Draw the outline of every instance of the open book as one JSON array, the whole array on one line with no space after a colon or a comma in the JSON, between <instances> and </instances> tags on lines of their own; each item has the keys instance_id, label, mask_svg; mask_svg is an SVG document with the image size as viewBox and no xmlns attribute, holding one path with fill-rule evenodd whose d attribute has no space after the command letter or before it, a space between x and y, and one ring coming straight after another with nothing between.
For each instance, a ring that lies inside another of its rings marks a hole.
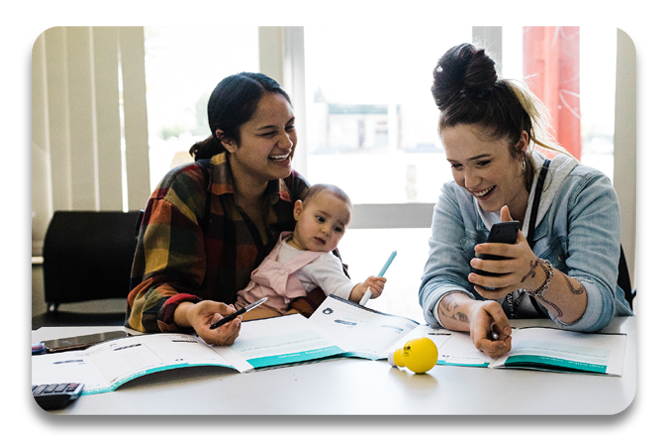
<instances>
[{"instance_id":1,"label":"open book","mask_svg":"<svg viewBox=\"0 0 668 445\"><path fill-rule=\"evenodd\" d=\"M372 360L386 359L389 353L403 346L411 338L427 337L433 340L440 352L437 364L444 365L502 368L522 368L555 371L588 372L621 376L626 338L624 334L582 334L548 328L528 328L513 330L513 350L496 362L475 349L468 334L430 328L407 318L382 313L330 295L309 319L298 314L261 320L243 322L240 335L232 346L210 346L193 334L149 334L107 341L84 350L32 356L32 384L72 381L84 383L84 394L112 391L127 382L143 375L184 367L213 366L228 368L241 373L326 359L354 357Z\"/></svg>"},{"instance_id":2,"label":"open book","mask_svg":"<svg viewBox=\"0 0 668 445\"><path fill-rule=\"evenodd\" d=\"M39 384L60 381L74 381L84 383L84 394L88 394L112 391L127 382L144 375L183 367L214 366L233 369L241 373L332 358L357 357L372 359L386 358L389 348L420 325L413 320L381 313L333 296L327 298L310 320L298 314L261 320L243 322L240 335L232 346L210 346L195 335L183 334L148 334L108 341L83 350L36 356L32 356L32 384Z\"/></svg>"},{"instance_id":3,"label":"open book","mask_svg":"<svg viewBox=\"0 0 668 445\"><path fill-rule=\"evenodd\" d=\"M89 394L112 391L127 382L144 375L185 367L213 366L233 369L241 373L261 368L291 364L334 356L344 353L329 337L327 333L313 327L306 318L298 314L283 317L245 322L242 326L241 334L233 346L212 346L207 344L196 335L173 333L140 335L107 341L80 351L63 352L32 357L32 385L51 382L72 381L84 383L83 394Z\"/></svg>"},{"instance_id":4,"label":"open book","mask_svg":"<svg viewBox=\"0 0 668 445\"><path fill-rule=\"evenodd\" d=\"M475 348L468 333L453 332L441 329L427 329L425 334L437 344L439 352L437 364L454 366L487 367L495 369L525 369L558 372L603 374L621 377L626 347L626 334L603 334L581 333L546 327L527 327L513 330L512 337L512 348L509 353L496 360L492 359Z\"/></svg>"},{"instance_id":5,"label":"open book","mask_svg":"<svg viewBox=\"0 0 668 445\"><path fill-rule=\"evenodd\" d=\"M547 371L596 373L617 376L622 375L626 342L626 334L601 334L583 333L561 330L557 328L525 328L513 330L513 346L509 353L490 364L490 368L504 368L531 369Z\"/></svg>"},{"instance_id":6,"label":"open book","mask_svg":"<svg viewBox=\"0 0 668 445\"><path fill-rule=\"evenodd\" d=\"M436 344L439 354L437 364L442 365L515 369L528 369L544 371L590 373L621 376L626 348L626 334L603 334L581 333L552 328L529 327L513 330L511 351L495 361L474 347L469 334L441 329L434 329L405 318L383 314L347 301L329 297L311 317L310 321L330 332L347 352L344 356L365 358L375 360L387 358L388 353L402 347L410 339L428 337Z\"/></svg>"}]
</instances>

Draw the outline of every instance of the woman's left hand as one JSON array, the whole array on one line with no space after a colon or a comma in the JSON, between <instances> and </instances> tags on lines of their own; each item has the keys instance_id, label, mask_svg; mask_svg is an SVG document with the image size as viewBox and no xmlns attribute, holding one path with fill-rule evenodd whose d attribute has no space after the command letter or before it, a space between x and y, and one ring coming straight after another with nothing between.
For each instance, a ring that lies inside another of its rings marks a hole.
<instances>
[{"instance_id":1,"label":"woman's left hand","mask_svg":"<svg viewBox=\"0 0 668 445\"><path fill-rule=\"evenodd\" d=\"M541 269L538 265L538 260L521 231L519 231L515 244L489 243L478 244L475 248L476 253L502 256L508 258L504 260L484 260L477 258L471 260L470 265L476 269L505 275L496 277L479 275L471 272L468 277L469 281L475 285L475 290L483 297L489 299L498 299L518 289L525 289L533 290L540 286L544 277L542 272L538 273ZM508 207L504 206L501 210L501 222L513 221Z\"/></svg>"}]
</instances>

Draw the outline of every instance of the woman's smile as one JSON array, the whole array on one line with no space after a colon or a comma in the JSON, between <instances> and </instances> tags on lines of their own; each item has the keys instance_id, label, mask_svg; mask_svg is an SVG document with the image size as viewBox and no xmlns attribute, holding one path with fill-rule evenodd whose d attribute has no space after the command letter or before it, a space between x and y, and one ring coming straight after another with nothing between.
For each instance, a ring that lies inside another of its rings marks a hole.
<instances>
[{"instance_id":1,"label":"woman's smile","mask_svg":"<svg viewBox=\"0 0 668 445\"><path fill-rule=\"evenodd\" d=\"M483 200L488 199L491 194L491 193L496 187L497 186L493 186L479 191L467 190L477 198Z\"/></svg>"},{"instance_id":2,"label":"woman's smile","mask_svg":"<svg viewBox=\"0 0 668 445\"><path fill-rule=\"evenodd\" d=\"M288 153L281 155L272 155L268 156L269 161L275 165L281 168L291 168L291 155L292 151L288 151Z\"/></svg>"},{"instance_id":3,"label":"woman's smile","mask_svg":"<svg viewBox=\"0 0 668 445\"><path fill-rule=\"evenodd\" d=\"M269 158L272 161L278 162L282 162L288 159L291 153L292 152L289 152L283 155L270 155Z\"/></svg>"}]
</instances>

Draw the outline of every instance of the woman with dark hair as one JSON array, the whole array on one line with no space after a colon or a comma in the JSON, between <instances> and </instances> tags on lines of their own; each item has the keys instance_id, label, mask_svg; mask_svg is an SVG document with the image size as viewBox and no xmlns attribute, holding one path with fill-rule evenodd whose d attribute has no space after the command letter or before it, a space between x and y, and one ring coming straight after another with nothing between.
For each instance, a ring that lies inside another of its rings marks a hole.
<instances>
[{"instance_id":1,"label":"woman with dark hair","mask_svg":"<svg viewBox=\"0 0 668 445\"><path fill-rule=\"evenodd\" d=\"M128 297L127 326L143 332L170 332L194 329L201 338L211 344L232 344L239 334L241 317L214 330L209 329L210 324L233 312L237 292L248 284L252 272L274 245L281 232L294 230L293 210L295 201L304 197L308 189L307 181L293 170L291 162L297 142L292 105L286 92L271 78L259 73L241 73L224 78L212 92L208 105L208 114L211 136L189 150L197 162L178 167L168 172L147 203L139 234L139 239L132 270L132 288Z\"/></svg>"},{"instance_id":2,"label":"woman with dark hair","mask_svg":"<svg viewBox=\"0 0 668 445\"><path fill-rule=\"evenodd\" d=\"M429 324L469 333L476 348L495 358L511 349L511 330L508 318L528 318L549 317L561 328L585 332L601 330L616 315L633 315L617 280L620 251L620 217L617 196L608 178L597 170L582 165L546 135L546 113L540 101L520 83L498 78L492 58L471 44L462 44L447 51L434 68L432 94L440 111L439 132L455 181L444 184L434 212L429 256L425 267L419 294L425 317ZM485 243L493 223L518 220L521 228L514 244ZM536 146L553 152L553 160L536 150ZM503 260L480 259L481 254L503 256ZM488 277L485 272L499 275Z\"/></svg>"}]
</instances>

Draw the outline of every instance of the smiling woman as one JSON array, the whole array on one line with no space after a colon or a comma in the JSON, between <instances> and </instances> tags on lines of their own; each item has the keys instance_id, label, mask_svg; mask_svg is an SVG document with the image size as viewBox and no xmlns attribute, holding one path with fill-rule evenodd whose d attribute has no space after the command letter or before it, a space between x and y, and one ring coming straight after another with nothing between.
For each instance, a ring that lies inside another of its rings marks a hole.
<instances>
[{"instance_id":1,"label":"smiling woman","mask_svg":"<svg viewBox=\"0 0 668 445\"><path fill-rule=\"evenodd\" d=\"M439 131L455 182L445 183L434 212L430 250L420 289L420 301L426 319L431 325L469 332L476 348L495 358L511 349L509 317L550 317L560 328L586 332L601 330L614 316L633 315L617 280L620 251L620 213L616 194L608 178L597 170L584 166L545 136L543 122L547 121L542 103L522 84L499 78L493 60L482 50L468 43L449 49L434 68L432 94L440 112ZM522 226L513 245L486 241L494 223L519 220ZM535 147L552 150L550 159ZM484 254L502 258L481 259Z\"/></svg>"},{"instance_id":2,"label":"smiling woman","mask_svg":"<svg viewBox=\"0 0 668 445\"><path fill-rule=\"evenodd\" d=\"M289 97L277 82L263 74L243 72L224 78L213 91L208 103L208 116L211 136L193 146L190 151L196 162L177 167L167 173L149 199L141 226L132 274L132 289L128 298L129 309L127 326L142 331L165 331L194 330L206 341L213 344L231 344L239 334L240 317L214 330L209 329L210 324L233 312L237 292L249 282L251 272L273 247L281 232L294 229L293 209L295 201L304 197L309 187L305 179L292 170L291 161L297 143L294 127L294 116Z\"/></svg>"},{"instance_id":3,"label":"smiling woman","mask_svg":"<svg viewBox=\"0 0 668 445\"><path fill-rule=\"evenodd\" d=\"M511 212L521 223L527 208L528 192L522 181L526 167L525 154L528 147L528 136L526 132L522 132L520 140L514 143L508 138L492 139L476 126L463 124L444 128L441 135L447 158L451 165L454 181L476 197L481 208L488 212L498 212L506 204Z\"/></svg>"},{"instance_id":4,"label":"smiling woman","mask_svg":"<svg viewBox=\"0 0 668 445\"><path fill-rule=\"evenodd\" d=\"M266 187L266 182L272 179L287 177L291 171L291 161L297 142L297 136L294 125L295 119L289 99L278 93L269 93L263 95L258 103L251 119L241 125L237 135L228 134L217 128L214 133L216 137L229 154L231 168L235 173L235 179L238 193L244 198L249 194L249 199L255 203L257 195L262 193Z\"/></svg>"}]
</instances>

